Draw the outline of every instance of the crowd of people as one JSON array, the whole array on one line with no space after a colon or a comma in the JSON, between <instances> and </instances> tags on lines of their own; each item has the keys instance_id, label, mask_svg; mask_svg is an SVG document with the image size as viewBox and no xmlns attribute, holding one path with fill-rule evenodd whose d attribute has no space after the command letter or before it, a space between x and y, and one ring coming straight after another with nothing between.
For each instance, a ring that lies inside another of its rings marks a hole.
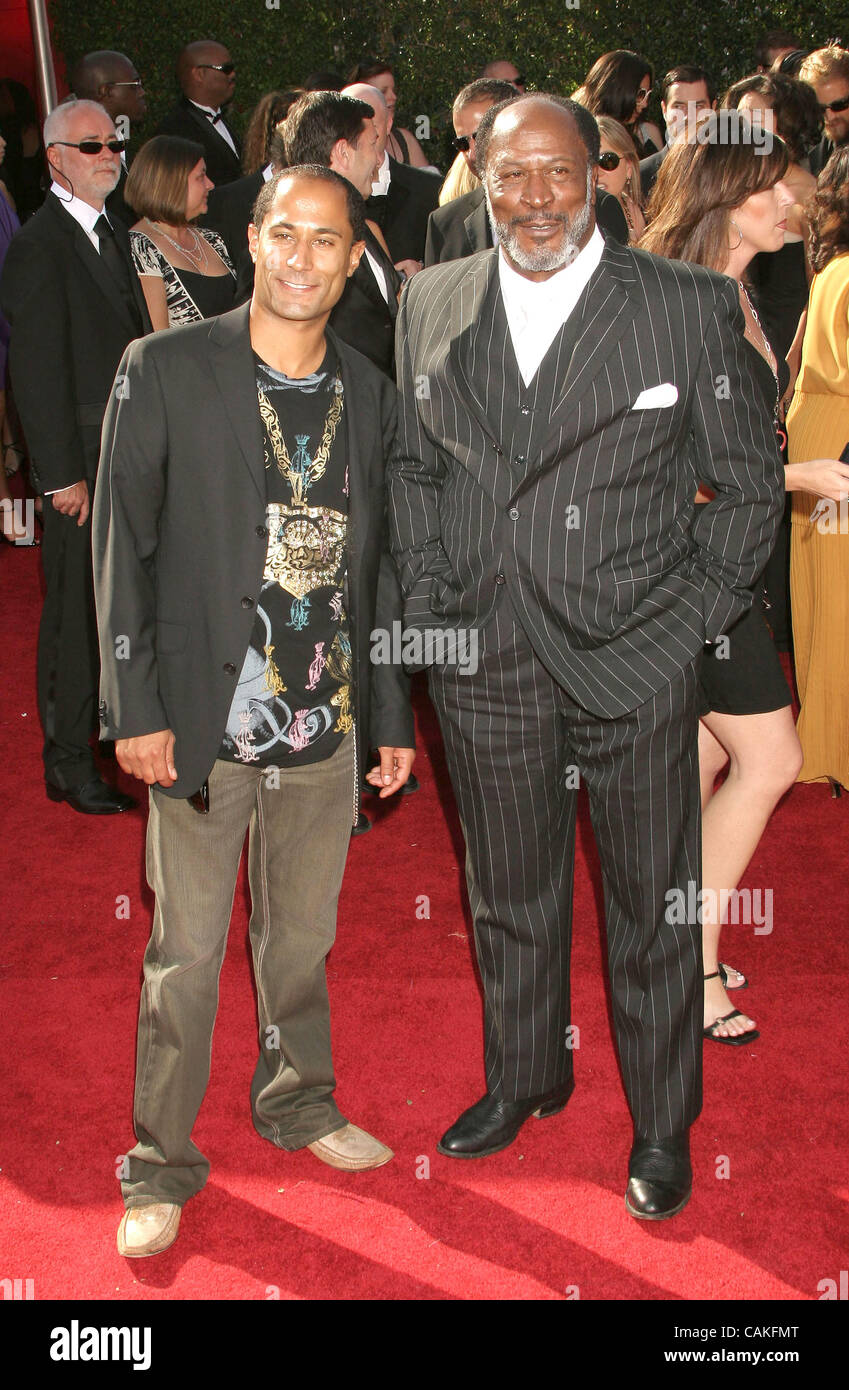
<instances>
[{"instance_id":1,"label":"crowd of people","mask_svg":"<svg viewBox=\"0 0 849 1390\"><path fill-rule=\"evenodd\" d=\"M702 1042L741 1048L760 1035L731 997L751 982L719 956L724 914L781 797L799 780L849 789L849 51L832 44L807 52L792 34L772 33L724 95L698 63L680 62L658 84L663 130L647 116L656 76L646 56L622 49L601 55L574 93L530 92L516 63L495 59L461 87L452 105L454 163L442 176L412 131L397 123L393 68L365 58L347 76L322 71L259 98L241 141L227 114L237 75L227 47L207 39L187 44L176 61L181 98L131 160L122 131L145 117L144 84L129 56L89 53L71 71L72 92L37 129L30 111L0 167L3 537L17 546L39 541L9 504L9 475L26 460L40 505L46 590L38 643L37 678L47 796L83 814L116 814L137 804L108 781L96 759L98 731L125 770L149 786L148 873L157 899L140 1012L134 1147L123 1176L122 1254L153 1255L176 1239L182 1205L204 1185L209 1165L190 1138L204 1089L235 875L247 829L261 1048L252 1093L254 1125L271 1142L353 1171L389 1162L391 1149L346 1120L335 1106L325 969L350 835L370 828L359 797L415 791L411 674L426 667L467 847L467 877L484 998L487 1092L440 1139L440 1153L470 1159L507 1147L530 1115L555 1115L573 1091L568 984L576 765L586 786L604 876L614 1027L634 1129L626 1204L634 1217L657 1220L676 1214L690 1197L689 1128L700 1111ZM420 658L376 660L369 639L400 626L423 635ZM474 634L474 670L447 658L444 638ZM701 888L698 918L669 913L670 894ZM781 652L791 650L801 710L796 721ZM39 158L48 176L40 207L32 186Z\"/></svg>"}]
</instances>

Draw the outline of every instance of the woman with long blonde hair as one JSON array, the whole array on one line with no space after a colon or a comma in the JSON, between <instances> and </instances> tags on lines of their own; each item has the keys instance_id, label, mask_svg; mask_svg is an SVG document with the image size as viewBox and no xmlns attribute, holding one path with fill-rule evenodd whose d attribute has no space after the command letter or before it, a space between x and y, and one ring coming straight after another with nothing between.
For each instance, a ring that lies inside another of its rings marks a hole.
<instances>
[{"instance_id":1,"label":"woman with long blonde hair","mask_svg":"<svg viewBox=\"0 0 849 1390\"><path fill-rule=\"evenodd\" d=\"M646 223L643 213L638 154L630 133L620 122L608 116L601 115L596 117L601 138L598 183L599 187L616 197L624 213L629 231L629 243L637 242L645 231Z\"/></svg>"}]
</instances>

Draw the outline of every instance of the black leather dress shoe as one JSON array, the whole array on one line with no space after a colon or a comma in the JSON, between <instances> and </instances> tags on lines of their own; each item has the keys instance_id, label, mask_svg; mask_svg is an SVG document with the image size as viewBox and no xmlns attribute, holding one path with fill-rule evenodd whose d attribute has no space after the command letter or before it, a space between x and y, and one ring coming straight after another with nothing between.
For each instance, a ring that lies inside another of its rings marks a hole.
<instances>
[{"instance_id":1,"label":"black leather dress shoe","mask_svg":"<svg viewBox=\"0 0 849 1390\"><path fill-rule=\"evenodd\" d=\"M629 1165L629 1181L625 1199L626 1210L637 1219L660 1221L677 1214L687 1203L691 1195L692 1181L688 1134L661 1140L635 1139Z\"/></svg>"},{"instance_id":2,"label":"black leather dress shoe","mask_svg":"<svg viewBox=\"0 0 849 1390\"><path fill-rule=\"evenodd\" d=\"M371 828L371 822L361 810L358 815L358 819L351 832L352 837L358 836L368 832Z\"/></svg>"},{"instance_id":3,"label":"black leather dress shoe","mask_svg":"<svg viewBox=\"0 0 849 1390\"><path fill-rule=\"evenodd\" d=\"M104 782L98 777L94 777L82 785L68 789L60 788L48 782L46 788L48 798L55 802L66 802L77 812L90 815L105 815L119 813L136 807L138 803L132 798L121 793Z\"/></svg>"},{"instance_id":4,"label":"black leather dress shoe","mask_svg":"<svg viewBox=\"0 0 849 1390\"><path fill-rule=\"evenodd\" d=\"M560 1087L547 1093L519 1101L506 1101L489 1093L464 1112L442 1137L437 1146L438 1153L457 1158L474 1158L488 1156L508 1147L516 1138L523 1124L532 1115L542 1118L556 1114L565 1107L574 1089L574 1078Z\"/></svg>"}]
</instances>

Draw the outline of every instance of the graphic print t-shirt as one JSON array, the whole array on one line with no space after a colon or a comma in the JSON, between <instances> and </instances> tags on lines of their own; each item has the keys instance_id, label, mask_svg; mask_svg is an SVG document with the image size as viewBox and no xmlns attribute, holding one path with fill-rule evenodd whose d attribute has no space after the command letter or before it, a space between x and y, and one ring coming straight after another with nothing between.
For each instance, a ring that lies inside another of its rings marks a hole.
<instances>
[{"instance_id":1,"label":"graphic print t-shirt","mask_svg":"<svg viewBox=\"0 0 849 1390\"><path fill-rule=\"evenodd\" d=\"M254 629L232 703L219 756L229 761L280 766L320 761L332 755L353 725L351 654L347 617L343 606L348 499L348 485L342 388L334 355L329 350L319 370L307 378L288 378L255 356L258 402L264 429L268 546Z\"/></svg>"}]
</instances>

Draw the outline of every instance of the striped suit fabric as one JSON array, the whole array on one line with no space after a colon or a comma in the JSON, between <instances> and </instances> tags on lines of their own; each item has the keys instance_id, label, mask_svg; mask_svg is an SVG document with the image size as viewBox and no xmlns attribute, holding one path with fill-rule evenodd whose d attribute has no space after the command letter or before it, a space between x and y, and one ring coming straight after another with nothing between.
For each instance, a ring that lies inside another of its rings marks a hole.
<instances>
[{"instance_id":1,"label":"striped suit fabric","mask_svg":"<svg viewBox=\"0 0 849 1390\"><path fill-rule=\"evenodd\" d=\"M623 1078L637 1135L657 1139L681 1132L699 1113L701 1076L700 925L667 921L668 893L701 883L695 692L700 652L747 608L750 589L769 553L781 502L781 474L772 425L745 354L736 288L727 278L607 242L600 264L527 388L517 368L498 284L496 251L421 272L402 298L397 341L401 403L398 440L389 468L390 522L409 626L474 629L479 639L477 672L432 667L431 692L439 715L467 846L467 874L484 995L487 1087L510 1101L545 1094L571 1077L568 976L576 793L567 772L575 767L586 784L604 878L614 1020ZM673 402L633 409L640 395L662 385ZM696 509L694 498L700 480L713 488L716 500Z\"/></svg>"}]
</instances>

